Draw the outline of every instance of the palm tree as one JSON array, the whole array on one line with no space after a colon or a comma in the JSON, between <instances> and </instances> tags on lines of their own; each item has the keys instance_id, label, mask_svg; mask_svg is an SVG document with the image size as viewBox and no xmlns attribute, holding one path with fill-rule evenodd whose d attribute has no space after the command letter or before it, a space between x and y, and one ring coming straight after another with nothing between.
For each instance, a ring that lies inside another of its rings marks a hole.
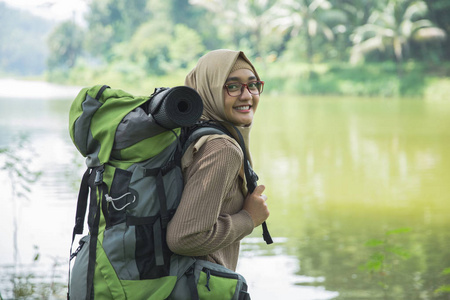
<instances>
[{"instance_id":1,"label":"palm tree","mask_svg":"<svg viewBox=\"0 0 450 300\"><path fill-rule=\"evenodd\" d=\"M326 0L281 0L279 5L273 7L272 12L274 17L271 22L272 26L279 29L283 33L289 32L292 37L297 36L303 32L306 41L308 62L312 63L314 51L313 46L313 39L317 34L321 33L329 40L334 40L334 35L333 30L324 21L321 14L325 11L331 10L332 6L330 2Z\"/></svg>"},{"instance_id":2,"label":"palm tree","mask_svg":"<svg viewBox=\"0 0 450 300\"><path fill-rule=\"evenodd\" d=\"M232 43L239 48L245 47L251 45L250 48L254 52L252 56L258 57L264 54L265 50L264 44L271 33L273 27L270 27L271 13L273 8L277 2L276 0L235 0L231 1L213 0L191 0L189 4L200 6L215 14L215 19L219 28L219 33ZM249 41L248 45L241 45L247 41Z\"/></svg>"},{"instance_id":3,"label":"palm tree","mask_svg":"<svg viewBox=\"0 0 450 300\"><path fill-rule=\"evenodd\" d=\"M429 12L430 20L432 20L434 24L442 29L446 32L447 36L450 35L450 18L448 17L450 14L450 2L447 0L423 0L427 5ZM439 46L442 57L442 59L450 61L450 51L447 50L450 49L450 39L446 39L445 41L441 41Z\"/></svg>"},{"instance_id":4,"label":"palm tree","mask_svg":"<svg viewBox=\"0 0 450 300\"><path fill-rule=\"evenodd\" d=\"M368 19L368 23L357 28L351 38L354 45L352 49L350 60L351 63L356 63L362 59L365 55L373 51L378 50L383 52L387 49L392 49L398 66L400 67L404 57L405 52L408 48L411 41L424 42L439 39L444 39L446 36L443 30L433 25L431 21L423 17L427 11L427 6L423 1L405 0L390 0L384 10L375 10Z\"/></svg>"}]
</instances>

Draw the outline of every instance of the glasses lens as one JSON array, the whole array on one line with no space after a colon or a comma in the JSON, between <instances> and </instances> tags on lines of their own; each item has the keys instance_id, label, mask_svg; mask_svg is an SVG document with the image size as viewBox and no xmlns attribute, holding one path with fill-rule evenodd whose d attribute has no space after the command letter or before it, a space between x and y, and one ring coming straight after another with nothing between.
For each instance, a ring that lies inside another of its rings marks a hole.
<instances>
[{"instance_id":1,"label":"glasses lens","mask_svg":"<svg viewBox=\"0 0 450 300\"><path fill-rule=\"evenodd\" d=\"M262 83L259 81L255 81L257 82L252 82L248 84L248 90L249 90L251 94L258 95L259 95L262 89Z\"/></svg>"},{"instance_id":2,"label":"glasses lens","mask_svg":"<svg viewBox=\"0 0 450 300\"><path fill-rule=\"evenodd\" d=\"M259 81L254 81L256 82L251 82L245 85L245 86L251 94L256 95L260 95L258 94L262 93L263 87L263 82ZM233 83L225 86L230 96L239 96L242 94L243 90L243 84L237 83Z\"/></svg>"},{"instance_id":3,"label":"glasses lens","mask_svg":"<svg viewBox=\"0 0 450 300\"><path fill-rule=\"evenodd\" d=\"M242 84L236 83L231 83L233 84L226 85L226 87L230 96L239 96L241 94L242 88Z\"/></svg>"}]
</instances>

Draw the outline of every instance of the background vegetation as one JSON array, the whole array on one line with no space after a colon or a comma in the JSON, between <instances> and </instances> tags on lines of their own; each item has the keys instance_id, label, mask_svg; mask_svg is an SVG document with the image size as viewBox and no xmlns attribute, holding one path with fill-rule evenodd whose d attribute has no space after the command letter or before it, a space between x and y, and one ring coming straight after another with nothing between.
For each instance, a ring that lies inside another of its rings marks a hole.
<instances>
[{"instance_id":1,"label":"background vegetation","mask_svg":"<svg viewBox=\"0 0 450 300\"><path fill-rule=\"evenodd\" d=\"M0 52L0 73L11 72L21 75L45 74L47 80L80 85L93 85L99 82L140 92L150 92L155 85L168 85L183 84L184 76L202 54L210 50L220 48L241 49L255 61L264 79L268 82L266 90L277 93L355 95L360 96L409 96L443 98L450 89L450 2L446 0L235 0L228 1L209 0L91 0L83 25L70 20L53 26L50 33L48 23L29 19L26 34L34 38L22 40L23 22L20 15L10 14L5 6L1 7L0 30L1 47ZM46 32L47 49L39 40L36 32ZM41 66L42 57L46 57L46 67ZM441 93L429 92L438 89Z\"/></svg>"}]
</instances>

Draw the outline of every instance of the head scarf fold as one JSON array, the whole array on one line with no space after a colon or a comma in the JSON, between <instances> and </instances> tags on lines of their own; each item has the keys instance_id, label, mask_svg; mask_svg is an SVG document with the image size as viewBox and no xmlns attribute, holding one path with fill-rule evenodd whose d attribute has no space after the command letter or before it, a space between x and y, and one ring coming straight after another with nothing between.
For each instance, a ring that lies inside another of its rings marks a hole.
<instances>
[{"instance_id":1,"label":"head scarf fold","mask_svg":"<svg viewBox=\"0 0 450 300\"><path fill-rule=\"evenodd\" d=\"M236 61L242 59L246 62L243 65L251 67L255 76L260 80L259 76L252 64L242 51L237 51L222 49L212 51L200 58L197 64L186 77L185 81L185 85L190 87L196 90L203 100L204 108L201 120L213 120L218 121L224 125L238 141L238 135L230 124L225 115L224 102L224 85L228 77L235 65ZM244 140L248 158L251 164L251 157L249 149L249 138L251 127L251 123L247 126L238 126L234 125L240 132Z\"/></svg>"}]
</instances>

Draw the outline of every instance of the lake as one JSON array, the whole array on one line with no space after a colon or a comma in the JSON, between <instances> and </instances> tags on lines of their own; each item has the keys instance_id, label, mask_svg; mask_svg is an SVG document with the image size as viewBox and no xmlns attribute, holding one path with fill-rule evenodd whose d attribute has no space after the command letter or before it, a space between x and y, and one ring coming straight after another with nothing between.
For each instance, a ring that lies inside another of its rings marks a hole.
<instances>
[{"instance_id":1,"label":"lake","mask_svg":"<svg viewBox=\"0 0 450 300\"><path fill-rule=\"evenodd\" d=\"M267 224L276 243L267 246L262 240L260 227L243 240L238 270L246 277L253 299L300 299L304 300L337 299L450 299L450 101L426 101L415 99L372 99L333 97L292 97L262 95L252 133L251 147L255 169L266 188L271 215ZM79 181L84 170L84 161L71 142L68 132L68 108L78 89L42 84L0 80L0 144L0 148L13 146L15 137L21 133L26 133L34 153L30 157L30 169L44 172L29 194L29 200L13 198L10 182L6 172L0 170L2 190L0 217L1 232L0 257L0 291L5 300L11 297L10 275L13 271L14 251L13 243L14 215L18 217L17 225L20 271L22 275L15 283L24 289L35 285L35 293L46 299L63 299L65 295L64 285L67 278L67 263ZM13 85L18 93L7 93Z\"/></svg>"}]
</instances>

